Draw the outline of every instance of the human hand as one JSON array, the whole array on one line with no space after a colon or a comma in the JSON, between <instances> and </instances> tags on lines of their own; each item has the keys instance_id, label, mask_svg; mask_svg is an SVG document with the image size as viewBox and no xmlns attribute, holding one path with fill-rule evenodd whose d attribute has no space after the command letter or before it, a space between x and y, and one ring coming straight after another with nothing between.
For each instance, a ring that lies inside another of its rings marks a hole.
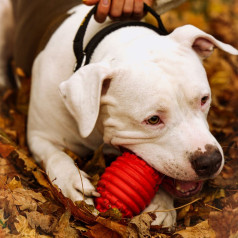
<instances>
[{"instance_id":1,"label":"human hand","mask_svg":"<svg viewBox=\"0 0 238 238\"><path fill-rule=\"evenodd\" d=\"M90 6L98 3L98 6L97 11L95 15L95 20L100 23L104 22L107 16L109 16L113 19L126 19L130 18L137 19L141 19L144 15L143 7L145 2L147 5L152 6L154 0L144 0L146 1L140 0L83 0L83 3Z\"/></svg>"}]
</instances>

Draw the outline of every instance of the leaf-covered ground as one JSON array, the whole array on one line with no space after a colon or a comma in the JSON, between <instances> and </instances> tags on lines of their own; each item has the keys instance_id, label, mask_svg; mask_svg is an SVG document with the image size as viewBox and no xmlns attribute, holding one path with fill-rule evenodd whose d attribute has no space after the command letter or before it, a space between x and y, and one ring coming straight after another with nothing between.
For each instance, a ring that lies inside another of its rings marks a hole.
<instances>
[{"instance_id":1,"label":"leaf-covered ground","mask_svg":"<svg viewBox=\"0 0 238 238\"><path fill-rule=\"evenodd\" d=\"M26 146L25 127L29 86L29 81L19 69L15 70L21 79L23 86L21 90L7 90L1 99L0 132L0 237L102 237L106 238L111 237L155 237L159 238L176 237L188 238L192 237L199 238L208 237L229 238L238 237L238 92L238 57L231 56L216 49L214 53L205 63L206 68L213 94L213 100L209 117L210 129L222 146L225 154L226 162L222 172L216 179L208 181L202 193L188 201L175 201L176 207L183 207L177 210L178 215L177 226L174 231L169 231L160 227L149 227L154 214L144 214L131 220L121 220L120 213L114 210L96 217L92 213L92 208L82 203L73 203L62 195L59 190L49 182L46 175L30 156ZM238 48L238 0L190 0L177 9L166 14L162 18L166 27L170 30L185 24L192 24L213 35L220 40ZM82 168L90 174L95 184L110 158L104 158L100 148L89 158L79 158L71 152L66 150L78 164Z\"/></svg>"}]
</instances>

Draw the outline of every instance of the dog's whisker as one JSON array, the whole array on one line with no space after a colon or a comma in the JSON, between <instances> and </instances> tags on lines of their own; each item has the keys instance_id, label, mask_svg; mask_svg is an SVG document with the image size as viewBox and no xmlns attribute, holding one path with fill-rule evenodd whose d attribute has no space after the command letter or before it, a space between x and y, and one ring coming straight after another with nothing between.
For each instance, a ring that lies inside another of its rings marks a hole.
<instances>
[{"instance_id":1,"label":"dog's whisker","mask_svg":"<svg viewBox=\"0 0 238 238\"><path fill-rule=\"evenodd\" d=\"M173 179L173 184L176 185L176 181L177 180Z\"/></svg>"},{"instance_id":2,"label":"dog's whisker","mask_svg":"<svg viewBox=\"0 0 238 238\"><path fill-rule=\"evenodd\" d=\"M167 176L164 174L162 174L161 180L163 181L163 179Z\"/></svg>"}]
</instances>

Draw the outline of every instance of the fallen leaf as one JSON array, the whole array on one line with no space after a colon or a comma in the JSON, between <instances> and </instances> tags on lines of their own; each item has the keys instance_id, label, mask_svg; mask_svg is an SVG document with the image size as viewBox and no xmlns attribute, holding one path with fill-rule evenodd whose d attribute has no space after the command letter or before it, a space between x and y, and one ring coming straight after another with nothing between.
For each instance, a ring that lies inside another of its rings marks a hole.
<instances>
[{"instance_id":1,"label":"fallen leaf","mask_svg":"<svg viewBox=\"0 0 238 238\"><path fill-rule=\"evenodd\" d=\"M216 234L216 238L220 238L229 237L229 236L238 232L238 207L234 209L233 209L229 207L225 207L222 212L211 212L209 216L209 225L212 227Z\"/></svg>"},{"instance_id":2,"label":"fallen leaf","mask_svg":"<svg viewBox=\"0 0 238 238\"><path fill-rule=\"evenodd\" d=\"M88 227L90 228L89 231L86 232L85 235L90 238L121 238L121 236L119 234L112 230L98 223L98 224Z\"/></svg>"},{"instance_id":3,"label":"fallen leaf","mask_svg":"<svg viewBox=\"0 0 238 238\"><path fill-rule=\"evenodd\" d=\"M203 194L206 195L203 197L205 197L203 201L205 203L213 202L216 199L224 198L226 196L225 191L224 189L217 189L212 191L208 193L206 194L208 195Z\"/></svg>"},{"instance_id":4,"label":"fallen leaf","mask_svg":"<svg viewBox=\"0 0 238 238\"><path fill-rule=\"evenodd\" d=\"M64 205L66 209L68 209L75 218L87 224L95 224L96 217L92 214L89 210L78 207L73 201L63 195L58 187L52 184L51 189L51 190L54 195L56 199Z\"/></svg>"},{"instance_id":5,"label":"fallen leaf","mask_svg":"<svg viewBox=\"0 0 238 238\"><path fill-rule=\"evenodd\" d=\"M101 216L105 218L111 218L111 219L120 221L122 218L122 214L119 209L116 208L112 208L110 209L105 212L101 212L100 215Z\"/></svg>"},{"instance_id":6,"label":"fallen leaf","mask_svg":"<svg viewBox=\"0 0 238 238\"><path fill-rule=\"evenodd\" d=\"M227 197L223 199L222 200L223 205L226 206L233 208L233 209L238 207L238 192L236 192L236 193L229 197Z\"/></svg>"},{"instance_id":7,"label":"fallen leaf","mask_svg":"<svg viewBox=\"0 0 238 238\"><path fill-rule=\"evenodd\" d=\"M94 155L92 159L88 161L82 169L91 176L97 174L101 175L104 171L106 167L105 160L103 153L103 148L104 144L103 143L94 153Z\"/></svg>"},{"instance_id":8,"label":"fallen leaf","mask_svg":"<svg viewBox=\"0 0 238 238\"><path fill-rule=\"evenodd\" d=\"M45 215L41 213L36 211L31 211L33 212L25 212L26 216L27 216L27 220L31 228L35 229L39 227L41 230L47 233L51 233L55 228L57 224L57 219L53 216L49 215Z\"/></svg>"},{"instance_id":9,"label":"fallen leaf","mask_svg":"<svg viewBox=\"0 0 238 238\"><path fill-rule=\"evenodd\" d=\"M47 201L46 200L40 193L35 193L35 192L31 190L27 190L22 188L17 188L13 190L12 196L14 200L14 205L15 205L19 206L20 210L25 210L36 211L39 202L43 203Z\"/></svg>"},{"instance_id":10,"label":"fallen leaf","mask_svg":"<svg viewBox=\"0 0 238 238\"><path fill-rule=\"evenodd\" d=\"M0 192L0 209L4 209L5 215L7 217L11 216L14 217L18 215L19 215L19 213L17 207L16 207L14 198L12 194L11 190L7 189L1 189Z\"/></svg>"},{"instance_id":11,"label":"fallen leaf","mask_svg":"<svg viewBox=\"0 0 238 238\"><path fill-rule=\"evenodd\" d=\"M15 150L16 149L12 146L8 144L4 144L1 139L4 137L0 136L0 156L4 158L6 158L11 152Z\"/></svg>"},{"instance_id":12,"label":"fallen leaf","mask_svg":"<svg viewBox=\"0 0 238 238\"><path fill-rule=\"evenodd\" d=\"M7 178L7 176L5 175L0 175L0 189L6 188Z\"/></svg>"},{"instance_id":13,"label":"fallen leaf","mask_svg":"<svg viewBox=\"0 0 238 238\"><path fill-rule=\"evenodd\" d=\"M175 238L216 238L216 235L214 231L209 225L207 220L200 223L195 226L191 227L188 227L184 230L179 231L175 233L172 237ZM223 236L223 238L227 237L225 236Z\"/></svg>"},{"instance_id":14,"label":"fallen leaf","mask_svg":"<svg viewBox=\"0 0 238 238\"><path fill-rule=\"evenodd\" d=\"M36 237L36 230L31 228L30 227L27 220L24 216L20 215L16 217L16 222L14 224L18 233L21 234L21 237Z\"/></svg>"},{"instance_id":15,"label":"fallen leaf","mask_svg":"<svg viewBox=\"0 0 238 238\"><path fill-rule=\"evenodd\" d=\"M108 228L113 231L119 234L120 234L120 236L124 238L124 237L126 238L127 236L127 227L117 222L113 221L110 219L106 219L102 217L99 216L96 220L96 222L100 223L102 225L107 228Z\"/></svg>"},{"instance_id":16,"label":"fallen leaf","mask_svg":"<svg viewBox=\"0 0 238 238\"><path fill-rule=\"evenodd\" d=\"M128 235L129 237L138 238L150 237L150 226L153 220L156 218L154 214L147 213L143 213L139 215L132 218L128 225Z\"/></svg>"},{"instance_id":17,"label":"fallen leaf","mask_svg":"<svg viewBox=\"0 0 238 238\"><path fill-rule=\"evenodd\" d=\"M79 236L78 231L74 228L70 226L70 222L69 220L71 215L69 211L66 211L61 217L57 226L54 232L54 237L59 238L63 238L67 237L74 238L78 238Z\"/></svg>"},{"instance_id":18,"label":"fallen leaf","mask_svg":"<svg viewBox=\"0 0 238 238\"><path fill-rule=\"evenodd\" d=\"M8 188L13 191L15 189L19 188L23 189L23 187L21 183L21 181L19 177L14 177L7 185Z\"/></svg>"}]
</instances>

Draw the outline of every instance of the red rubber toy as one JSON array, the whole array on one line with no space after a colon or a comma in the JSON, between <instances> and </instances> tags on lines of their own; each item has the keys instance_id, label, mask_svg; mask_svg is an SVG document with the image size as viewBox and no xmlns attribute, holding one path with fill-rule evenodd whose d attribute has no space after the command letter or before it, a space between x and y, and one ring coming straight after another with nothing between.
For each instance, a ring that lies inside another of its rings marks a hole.
<instances>
[{"instance_id":1,"label":"red rubber toy","mask_svg":"<svg viewBox=\"0 0 238 238\"><path fill-rule=\"evenodd\" d=\"M121 212L123 217L129 218L137 215L145 209L151 201L158 189L162 181L159 173L152 168L144 161L138 158L136 155L126 152L121 156L120 156L108 167L106 169L104 173L101 177L98 183L97 190L102 196L95 199L95 205L97 210L101 212L105 212L111 208L118 208Z\"/></svg>"}]
</instances>

